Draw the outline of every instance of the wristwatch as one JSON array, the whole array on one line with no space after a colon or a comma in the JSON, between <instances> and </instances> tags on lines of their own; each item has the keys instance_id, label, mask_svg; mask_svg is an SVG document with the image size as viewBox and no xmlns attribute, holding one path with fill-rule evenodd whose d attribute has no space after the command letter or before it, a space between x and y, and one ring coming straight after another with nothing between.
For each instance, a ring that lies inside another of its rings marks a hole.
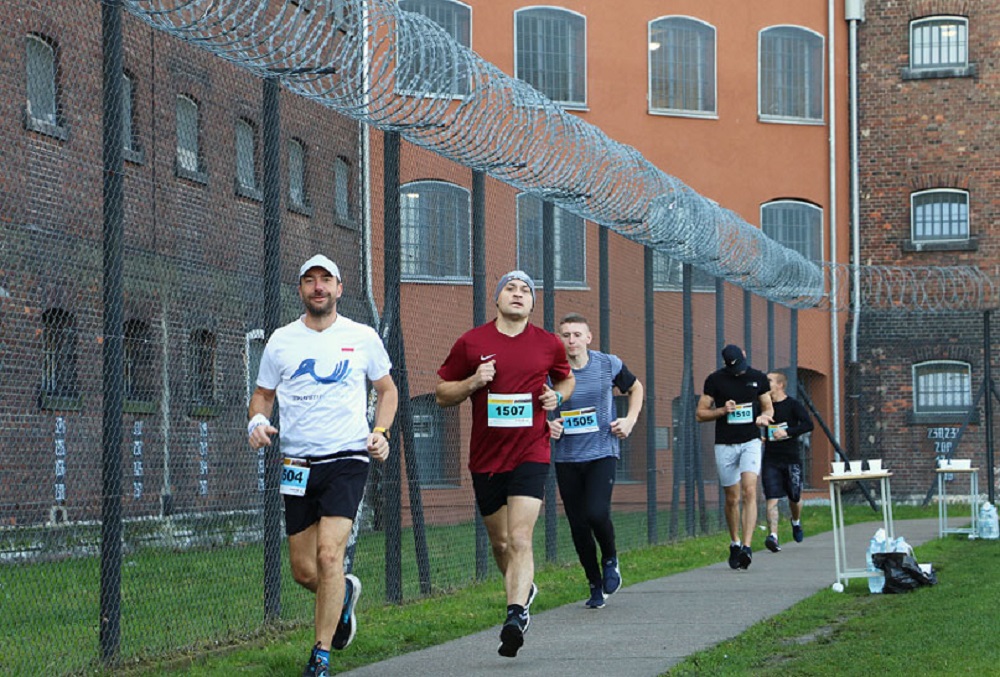
<instances>
[{"instance_id":1,"label":"wristwatch","mask_svg":"<svg viewBox=\"0 0 1000 677\"><path fill-rule=\"evenodd\" d=\"M388 429L379 426L372 429L372 433L379 433L383 435L387 441L390 439L390 433Z\"/></svg>"}]
</instances>

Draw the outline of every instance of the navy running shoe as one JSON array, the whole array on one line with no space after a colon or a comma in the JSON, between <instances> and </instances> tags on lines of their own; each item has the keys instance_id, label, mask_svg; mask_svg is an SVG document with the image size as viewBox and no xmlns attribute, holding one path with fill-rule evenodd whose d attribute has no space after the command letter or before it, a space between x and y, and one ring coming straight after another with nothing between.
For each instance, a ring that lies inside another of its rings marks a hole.
<instances>
[{"instance_id":1,"label":"navy running shoe","mask_svg":"<svg viewBox=\"0 0 1000 677\"><path fill-rule=\"evenodd\" d=\"M622 586L622 579L617 557L607 559L603 565L603 592L607 595L612 595Z\"/></svg>"},{"instance_id":2,"label":"navy running shoe","mask_svg":"<svg viewBox=\"0 0 1000 677\"><path fill-rule=\"evenodd\" d=\"M803 529L801 525L792 525L793 538L796 542L801 543L804 538L804 534Z\"/></svg>"},{"instance_id":3,"label":"navy running shoe","mask_svg":"<svg viewBox=\"0 0 1000 677\"><path fill-rule=\"evenodd\" d=\"M766 537L765 541L765 545L767 549L771 551L776 553L781 550L776 537L774 534L771 534Z\"/></svg>"},{"instance_id":4,"label":"navy running shoe","mask_svg":"<svg viewBox=\"0 0 1000 677\"><path fill-rule=\"evenodd\" d=\"M601 585L595 584L590 584L590 597L585 604L586 607L590 609L599 609L604 607L606 597Z\"/></svg>"},{"instance_id":5,"label":"navy running shoe","mask_svg":"<svg viewBox=\"0 0 1000 677\"><path fill-rule=\"evenodd\" d=\"M739 568L739 561L741 550L741 546L738 544L731 544L729 548L729 554L728 563L731 569L735 570Z\"/></svg>"},{"instance_id":6,"label":"navy running shoe","mask_svg":"<svg viewBox=\"0 0 1000 677\"><path fill-rule=\"evenodd\" d=\"M524 635L530 621L530 615L526 610L520 614L516 614L512 611L508 613L508 617L501 630L500 637L500 643L498 647L498 655L510 658L516 657L518 650L524 645Z\"/></svg>"},{"instance_id":7,"label":"navy running shoe","mask_svg":"<svg viewBox=\"0 0 1000 677\"><path fill-rule=\"evenodd\" d=\"M743 545L739 553L738 560L738 564L739 568L744 570L748 569L752 561L752 548L748 545Z\"/></svg>"},{"instance_id":8,"label":"navy running shoe","mask_svg":"<svg viewBox=\"0 0 1000 677\"><path fill-rule=\"evenodd\" d=\"M351 644L356 634L357 628L357 622L354 610L362 589L360 580L352 574L346 574L345 579L345 597L341 615L331 643L332 649L342 650Z\"/></svg>"}]
</instances>

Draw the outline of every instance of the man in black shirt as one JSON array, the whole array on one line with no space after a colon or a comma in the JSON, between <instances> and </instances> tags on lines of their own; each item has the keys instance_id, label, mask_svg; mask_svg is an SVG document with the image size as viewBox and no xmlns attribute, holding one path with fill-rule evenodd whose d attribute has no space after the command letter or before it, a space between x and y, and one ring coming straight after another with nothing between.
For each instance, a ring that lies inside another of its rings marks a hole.
<instances>
[{"instance_id":1,"label":"man in black shirt","mask_svg":"<svg viewBox=\"0 0 1000 677\"><path fill-rule=\"evenodd\" d=\"M701 422L715 421L715 455L718 474L725 493L725 514L731 538L728 563L732 569L747 569L752 561L751 543L757 515L756 485L761 466L761 444L759 427L764 427L772 422L773 411L767 378L764 373L749 367L743 350L735 345L727 345L722 352L725 367L707 376L696 412L696 419ZM742 519L739 515L742 497Z\"/></svg>"},{"instance_id":2,"label":"man in black shirt","mask_svg":"<svg viewBox=\"0 0 1000 677\"><path fill-rule=\"evenodd\" d=\"M774 411L773 422L767 429L761 475L766 501L766 509L769 532L764 545L772 552L780 551L777 534L779 514L778 502L781 497L788 496L793 536L795 542L802 542L804 535L800 522L801 510L801 493L803 482L803 471L799 439L801 435L811 432L814 426L808 413L801 403L786 394L787 380L784 374L777 372L767 374Z\"/></svg>"}]
</instances>

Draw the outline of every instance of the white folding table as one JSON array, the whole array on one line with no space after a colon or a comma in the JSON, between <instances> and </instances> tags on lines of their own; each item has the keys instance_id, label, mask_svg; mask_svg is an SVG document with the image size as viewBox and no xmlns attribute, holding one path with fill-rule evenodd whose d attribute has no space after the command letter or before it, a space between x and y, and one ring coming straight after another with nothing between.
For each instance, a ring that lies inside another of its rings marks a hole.
<instances>
[{"instance_id":1,"label":"white folding table","mask_svg":"<svg viewBox=\"0 0 1000 677\"><path fill-rule=\"evenodd\" d=\"M978 533L979 494L978 489L978 468L966 468L940 467L936 469L938 486L938 494L939 538L949 534L968 534L970 538L976 538ZM948 528L948 508L946 475L950 473L960 475L964 474L968 476L970 481L970 495L971 523L970 527Z\"/></svg>"},{"instance_id":2,"label":"white folding table","mask_svg":"<svg viewBox=\"0 0 1000 677\"><path fill-rule=\"evenodd\" d=\"M823 480L829 482L834 541L836 576L836 581L846 586L850 578L868 578L874 575L883 576L883 571L869 572L866 567L849 567L847 561L842 498L841 491L844 484L851 482L866 481L877 482L879 487L879 501L881 505L883 524L887 537L891 542L894 538L894 532L890 480L892 473L884 470L873 472L831 474L824 476Z\"/></svg>"}]
</instances>

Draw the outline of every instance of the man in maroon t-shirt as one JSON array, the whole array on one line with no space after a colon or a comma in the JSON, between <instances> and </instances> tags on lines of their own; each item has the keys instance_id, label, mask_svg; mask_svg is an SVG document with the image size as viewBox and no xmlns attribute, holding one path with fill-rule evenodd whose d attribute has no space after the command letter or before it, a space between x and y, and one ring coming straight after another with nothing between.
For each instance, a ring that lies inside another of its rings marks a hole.
<instances>
[{"instance_id":1,"label":"man in maroon t-shirt","mask_svg":"<svg viewBox=\"0 0 1000 677\"><path fill-rule=\"evenodd\" d=\"M499 654L508 657L516 656L531 618L528 609L535 595L532 537L544 494L545 481L549 471L550 449L546 412L555 409L572 394L575 381L559 337L527 322L534 305L534 282L524 271L512 271L501 278L494 295L499 314L496 320L466 332L455 343L438 373L442 380L436 388L437 403L444 408L472 399L473 415L469 463L477 505L483 517L495 560L504 576L508 607L506 621L501 629Z\"/></svg>"}]
</instances>

